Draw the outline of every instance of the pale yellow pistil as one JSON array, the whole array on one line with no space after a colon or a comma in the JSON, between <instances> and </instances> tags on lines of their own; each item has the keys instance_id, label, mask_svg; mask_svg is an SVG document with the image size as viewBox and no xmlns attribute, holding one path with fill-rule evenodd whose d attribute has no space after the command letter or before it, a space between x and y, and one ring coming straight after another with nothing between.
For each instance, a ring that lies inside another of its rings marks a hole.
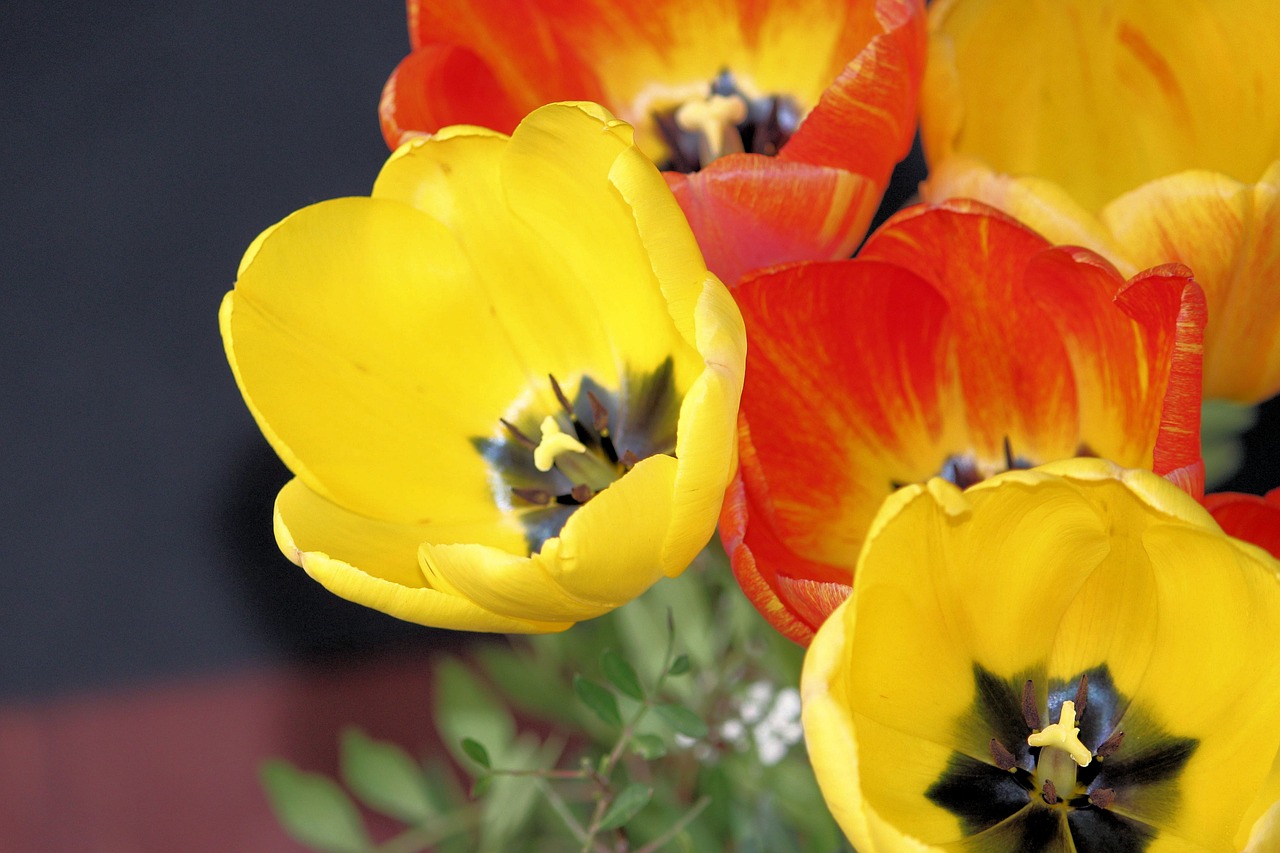
<instances>
[{"instance_id":1,"label":"pale yellow pistil","mask_svg":"<svg viewBox=\"0 0 1280 853\"><path fill-rule=\"evenodd\" d=\"M698 134L701 160L704 165L725 154L743 152L742 139L736 128L747 117L747 103L741 96L713 94L705 97L700 96L692 97L675 110L674 117L677 126L684 131Z\"/></svg>"},{"instance_id":2,"label":"pale yellow pistil","mask_svg":"<svg viewBox=\"0 0 1280 853\"><path fill-rule=\"evenodd\" d=\"M555 466L574 484L586 484L594 492L598 492L614 481L618 475L618 469L593 453L588 453L588 448L574 437L564 432L554 416L546 416L541 424L541 439L534 451L534 464L538 471L549 472Z\"/></svg>"},{"instance_id":3,"label":"pale yellow pistil","mask_svg":"<svg viewBox=\"0 0 1280 853\"><path fill-rule=\"evenodd\" d=\"M1041 748L1035 771L1037 783L1051 782L1058 798L1070 798L1075 793L1077 768L1088 766L1093 758L1091 752L1078 737L1079 729L1076 725L1076 710L1074 701L1063 701L1059 721L1029 735L1026 742L1031 746Z\"/></svg>"}]
</instances>

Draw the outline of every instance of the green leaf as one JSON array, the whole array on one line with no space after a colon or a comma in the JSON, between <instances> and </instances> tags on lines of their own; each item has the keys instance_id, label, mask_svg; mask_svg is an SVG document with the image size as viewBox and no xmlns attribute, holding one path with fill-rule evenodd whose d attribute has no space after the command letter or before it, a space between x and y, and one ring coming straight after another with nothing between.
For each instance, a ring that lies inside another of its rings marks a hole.
<instances>
[{"instance_id":1,"label":"green leaf","mask_svg":"<svg viewBox=\"0 0 1280 853\"><path fill-rule=\"evenodd\" d=\"M486 769L490 769L492 765L488 751L481 743L471 738L463 738L461 742L461 747L464 753L475 762Z\"/></svg>"},{"instance_id":2,"label":"green leaf","mask_svg":"<svg viewBox=\"0 0 1280 853\"><path fill-rule=\"evenodd\" d=\"M493 691L473 674L468 667L456 658L442 657L435 666L435 723L442 740L459 761L468 756L461 746L462 742L469 738L484 744L501 767L512 766L508 754L515 739L516 729L514 717Z\"/></svg>"},{"instance_id":3,"label":"green leaf","mask_svg":"<svg viewBox=\"0 0 1280 853\"><path fill-rule=\"evenodd\" d=\"M690 670L691 666L689 658L687 654L681 654L676 657L668 669L668 675L673 676L677 676L685 674Z\"/></svg>"},{"instance_id":4,"label":"green leaf","mask_svg":"<svg viewBox=\"0 0 1280 853\"><path fill-rule=\"evenodd\" d=\"M494 777L486 775L477 778L471 788L469 796L473 800L482 798L489 792L492 786Z\"/></svg>"},{"instance_id":5,"label":"green leaf","mask_svg":"<svg viewBox=\"0 0 1280 853\"><path fill-rule=\"evenodd\" d=\"M619 828L630 820L648 804L653 793L653 789L649 786L633 783L623 790L613 801L601 819L599 829L605 831Z\"/></svg>"},{"instance_id":6,"label":"green leaf","mask_svg":"<svg viewBox=\"0 0 1280 853\"><path fill-rule=\"evenodd\" d=\"M573 681L573 687L578 698L604 722L610 725L621 726L621 717L616 699L610 691L597 683L576 674Z\"/></svg>"},{"instance_id":7,"label":"green leaf","mask_svg":"<svg viewBox=\"0 0 1280 853\"><path fill-rule=\"evenodd\" d=\"M608 681L622 693L641 702L645 699L645 694L634 668L613 649L607 649L602 653L601 664L603 672Z\"/></svg>"},{"instance_id":8,"label":"green leaf","mask_svg":"<svg viewBox=\"0 0 1280 853\"><path fill-rule=\"evenodd\" d=\"M651 734L638 734L633 737L631 743L632 750L644 760L655 760L667 754L668 750L666 743L661 737Z\"/></svg>"},{"instance_id":9,"label":"green leaf","mask_svg":"<svg viewBox=\"0 0 1280 853\"><path fill-rule=\"evenodd\" d=\"M665 704L654 705L654 710L663 721L677 732L692 738L701 738L706 736L708 732L708 725L693 712L679 705Z\"/></svg>"},{"instance_id":10,"label":"green leaf","mask_svg":"<svg viewBox=\"0 0 1280 853\"><path fill-rule=\"evenodd\" d=\"M436 814L428 796L425 778L417 762L396 744L373 740L356 728L344 730L341 740L341 766L343 778L352 791L367 805L377 811L412 825L421 825Z\"/></svg>"},{"instance_id":11,"label":"green leaf","mask_svg":"<svg viewBox=\"0 0 1280 853\"><path fill-rule=\"evenodd\" d=\"M260 777L275 815L286 832L304 846L327 853L366 853L373 847L355 804L335 782L324 776L300 771L286 761L272 760L264 763L260 770Z\"/></svg>"}]
</instances>

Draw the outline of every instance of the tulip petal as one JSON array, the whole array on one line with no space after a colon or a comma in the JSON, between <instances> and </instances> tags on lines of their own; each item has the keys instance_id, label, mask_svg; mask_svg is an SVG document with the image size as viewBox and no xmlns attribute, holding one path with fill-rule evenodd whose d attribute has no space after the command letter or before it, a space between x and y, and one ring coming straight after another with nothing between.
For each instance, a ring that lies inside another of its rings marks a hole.
<instances>
[{"instance_id":1,"label":"tulip petal","mask_svg":"<svg viewBox=\"0 0 1280 853\"><path fill-rule=\"evenodd\" d=\"M872 262L850 261L798 265L752 276L735 290L752 345L741 413L749 428L754 451L740 460L749 477L766 481L778 536L805 559L851 569L876 507L897 483L925 479L939 469L947 453L943 414L953 401L944 395L946 376L945 306L929 286L904 270ZM776 574L804 577L802 573L775 567Z\"/></svg>"},{"instance_id":2,"label":"tulip petal","mask_svg":"<svg viewBox=\"0 0 1280 853\"><path fill-rule=\"evenodd\" d=\"M939 207L913 207L898 213L873 234L859 253L859 259L884 261L916 273L940 292L950 306L956 344L955 356L972 450L980 459L1002 460L1006 439L1015 455L1040 462L1075 455L1080 441L1076 380L1072 376L1068 355L1052 318L1029 297L1036 283L1029 279L1028 264L1049 246L1043 239L1020 224L985 206L955 202Z\"/></svg>"},{"instance_id":3,"label":"tulip petal","mask_svg":"<svg viewBox=\"0 0 1280 853\"><path fill-rule=\"evenodd\" d=\"M424 573L431 582L497 613L515 618L534 612L545 619L573 621L596 617L636 597L663 576L662 547L672 516L670 496L675 484L677 463L672 457L658 456L642 460L617 483L596 495L568 519L559 538L549 539L537 555L522 557L480 545L423 543L419 556Z\"/></svg>"},{"instance_id":4,"label":"tulip petal","mask_svg":"<svg viewBox=\"0 0 1280 853\"><path fill-rule=\"evenodd\" d=\"M225 298L220 317L226 350L241 391L265 435L288 465L313 491L357 512L396 521L497 522L498 516L487 486L483 461L472 449L468 436L487 435L526 381L499 326L488 322L491 305L449 232L420 212L398 202L376 199L342 199L314 205L290 216L252 247L234 291ZM457 365L485 364L485 382Z\"/></svg>"},{"instance_id":5,"label":"tulip petal","mask_svg":"<svg viewBox=\"0 0 1280 853\"><path fill-rule=\"evenodd\" d=\"M379 108L379 116L383 134L390 148L395 149L407 139L424 134L426 130L461 124L479 125L510 134L526 113L511 100L485 61L470 49L455 45L430 44L415 50L400 63L385 84Z\"/></svg>"},{"instance_id":6,"label":"tulip petal","mask_svg":"<svg viewBox=\"0 0 1280 853\"><path fill-rule=\"evenodd\" d=\"M1156 180L1113 201L1102 211L1102 219L1129 260L1139 267L1176 260L1190 266L1205 293L1210 320L1205 339L1205 396L1247 402L1263 400L1280 392L1280 347L1261 344L1280 339L1280 289L1271 285L1280 278L1280 164L1277 160L1257 184L1243 184L1217 173L1185 172Z\"/></svg>"},{"instance_id":7,"label":"tulip petal","mask_svg":"<svg viewBox=\"0 0 1280 853\"><path fill-rule=\"evenodd\" d=\"M665 174L702 247L709 267L723 280L732 284L749 271L792 261L847 258L860 241L878 205L883 186L866 177L838 169L745 154L722 157L694 175Z\"/></svg>"},{"instance_id":8,"label":"tulip petal","mask_svg":"<svg viewBox=\"0 0 1280 853\"><path fill-rule=\"evenodd\" d=\"M779 160L840 168L869 178L881 191L888 181L894 165L908 154L915 132L917 95L924 69L924 17L917 3L880 0L875 11L886 31L870 40L822 93L820 99L779 154Z\"/></svg>"},{"instance_id":9,"label":"tulip petal","mask_svg":"<svg viewBox=\"0 0 1280 853\"><path fill-rule=\"evenodd\" d=\"M412 622L443 628L477 631L535 633L565 630L571 623L513 619L480 608L472 602L428 587L417 563L418 544L426 538L467 541L477 539L480 532L469 526L447 527L395 523L366 518L344 510L311 491L299 478L284 486L275 504L275 533L281 550L325 587L341 597Z\"/></svg>"},{"instance_id":10,"label":"tulip petal","mask_svg":"<svg viewBox=\"0 0 1280 853\"><path fill-rule=\"evenodd\" d=\"M696 364L692 350L680 341L636 226L632 206L658 205L651 218L668 222L667 230L683 234L688 266L707 274L688 231L667 199L668 217L662 218L663 181L650 164L630 174L632 198L620 199L611 187L611 175L620 159L638 155L609 115L593 105L553 105L532 113L509 139L478 128L448 128L433 139L412 142L390 158L375 186L374 196L401 200L427 212L457 233L469 260L483 280L496 308L495 315L527 369L527 385L544 389L546 411L556 410L545 378L548 372L564 380L586 369L595 381L614 388L628 371L648 371L676 352L677 387L685 387ZM674 250L658 242L658 251L669 254ZM535 287L539 298L529 299L530 287Z\"/></svg>"},{"instance_id":11,"label":"tulip petal","mask_svg":"<svg viewBox=\"0 0 1280 853\"><path fill-rule=\"evenodd\" d=\"M1204 505L1226 533L1263 548L1276 557L1280 559L1280 489L1273 489L1265 497L1236 493L1216 493L1205 496Z\"/></svg>"},{"instance_id":12,"label":"tulip petal","mask_svg":"<svg viewBox=\"0 0 1280 853\"><path fill-rule=\"evenodd\" d=\"M1194 0L1174 6L1153 7L1142 0L1077 0L1055 4L1029 4L1012 0L968 2L935 2L930 11L931 51L922 98L925 151L932 164L954 152L977 157L1004 174L1038 176L1064 187L1088 210L1097 212L1112 198L1159 177L1195 167L1221 172L1240 180L1252 180L1274 159L1280 131L1280 112L1274 109L1280 85L1274 72L1275 44L1280 43L1280 24L1266 0ZM1123 128L1122 132L1099 132L1099 128Z\"/></svg>"}]
</instances>

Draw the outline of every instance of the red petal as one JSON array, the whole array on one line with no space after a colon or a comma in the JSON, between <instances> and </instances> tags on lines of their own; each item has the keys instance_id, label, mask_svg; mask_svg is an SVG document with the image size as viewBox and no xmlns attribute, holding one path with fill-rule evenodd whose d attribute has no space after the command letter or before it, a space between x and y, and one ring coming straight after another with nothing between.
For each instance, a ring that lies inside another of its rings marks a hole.
<instances>
[{"instance_id":1,"label":"red petal","mask_svg":"<svg viewBox=\"0 0 1280 853\"><path fill-rule=\"evenodd\" d=\"M916 129L917 102L927 46L924 7L918 2L882 2L877 5L877 14L887 31L873 38L842 71L779 154L779 159L841 168L870 178L882 193L895 164L908 154Z\"/></svg>"},{"instance_id":2,"label":"red petal","mask_svg":"<svg viewBox=\"0 0 1280 853\"><path fill-rule=\"evenodd\" d=\"M1203 495L1205 470L1201 449L1202 366L1204 333L1207 317L1205 295L1186 267L1170 264L1139 273L1117 297L1116 303L1138 322L1148 335L1148 357L1163 370L1168 363L1159 428L1153 452L1153 470L1197 498Z\"/></svg>"},{"instance_id":3,"label":"red petal","mask_svg":"<svg viewBox=\"0 0 1280 853\"><path fill-rule=\"evenodd\" d=\"M820 582L838 581L853 569L866 530L879 505L898 482L921 480L937 471L950 449L944 446L944 412L949 405L939 390L949 384L945 304L927 284L907 272L870 261L806 263L749 277L735 291L751 343L741 406L740 465L756 506L768 507L769 525L789 551L814 564L836 567L815 575L813 566L769 566L767 573ZM747 545L757 548L748 531Z\"/></svg>"},{"instance_id":4,"label":"red petal","mask_svg":"<svg viewBox=\"0 0 1280 853\"><path fill-rule=\"evenodd\" d=\"M1221 493L1206 495L1204 505L1227 533L1237 538L1250 542L1267 550L1275 557L1280 558L1280 488L1270 491L1265 497L1236 493Z\"/></svg>"},{"instance_id":5,"label":"red petal","mask_svg":"<svg viewBox=\"0 0 1280 853\"><path fill-rule=\"evenodd\" d=\"M1075 382L1066 350L1053 320L1029 295L1026 277L1032 260L1050 246L1045 240L1016 221L980 204L962 202L908 208L888 220L866 243L858 258L880 260L911 270L934 286L951 306L956 338L956 358L971 449L982 458L1001 459L1006 438L1014 454L1040 463L1075 455L1080 441Z\"/></svg>"},{"instance_id":6,"label":"red petal","mask_svg":"<svg viewBox=\"0 0 1280 853\"><path fill-rule=\"evenodd\" d=\"M524 115L524 111L510 99L487 64L478 56L466 48L444 45L428 45L413 52L400 63L385 85L379 108L382 130L389 147L396 148L409 136L430 132L451 124L476 124L506 133L512 132Z\"/></svg>"},{"instance_id":7,"label":"red petal","mask_svg":"<svg viewBox=\"0 0 1280 853\"><path fill-rule=\"evenodd\" d=\"M720 158L698 173L689 175L670 173L665 175L690 223L710 269L729 284L751 271L798 260L830 260L848 257L860 241L878 205L882 187L867 178L844 171L746 154Z\"/></svg>"}]
</instances>

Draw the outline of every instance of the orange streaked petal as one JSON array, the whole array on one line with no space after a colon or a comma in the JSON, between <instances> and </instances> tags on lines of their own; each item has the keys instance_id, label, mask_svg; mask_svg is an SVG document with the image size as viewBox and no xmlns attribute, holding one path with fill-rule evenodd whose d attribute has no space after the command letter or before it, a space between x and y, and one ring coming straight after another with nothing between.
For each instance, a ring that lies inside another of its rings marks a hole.
<instances>
[{"instance_id":1,"label":"orange streaked petal","mask_svg":"<svg viewBox=\"0 0 1280 853\"><path fill-rule=\"evenodd\" d=\"M942 413L953 404L941 392L948 385L945 305L936 292L916 276L885 264L861 261L840 261L789 266L747 278L735 291L751 343L740 416L749 426L754 451L739 458L750 484L756 475L766 484L777 535L800 557L849 570L855 563L864 533L878 505L898 481L922 480L935 472L949 452Z\"/></svg>"},{"instance_id":2,"label":"orange streaked petal","mask_svg":"<svg viewBox=\"0 0 1280 853\"><path fill-rule=\"evenodd\" d=\"M664 173L702 248L708 267L725 282L733 283L752 270L799 260L831 260L848 257L859 242L878 205L883 186L863 176L836 169L753 155L733 155L721 158L694 175Z\"/></svg>"},{"instance_id":3,"label":"orange streaked petal","mask_svg":"<svg viewBox=\"0 0 1280 853\"><path fill-rule=\"evenodd\" d=\"M1228 534L1263 548L1280 559L1280 488L1272 490L1264 497L1249 494L1233 493L1218 493L1205 496L1204 504L1214 518Z\"/></svg>"},{"instance_id":4,"label":"orange streaked petal","mask_svg":"<svg viewBox=\"0 0 1280 853\"><path fill-rule=\"evenodd\" d=\"M876 11L887 31L873 38L844 68L778 155L783 160L838 167L870 178L883 189L895 164L909 153L916 125L916 103L924 67L925 19L915 2L880 2Z\"/></svg>"},{"instance_id":5,"label":"orange streaked petal","mask_svg":"<svg viewBox=\"0 0 1280 853\"><path fill-rule=\"evenodd\" d=\"M510 134L524 117L524 112L510 98L484 60L466 47L432 44L418 49L405 58L392 74L385 85L379 107L380 123L388 146L394 149L411 137L446 126L461 124L482 126Z\"/></svg>"},{"instance_id":6,"label":"orange streaked petal","mask_svg":"<svg viewBox=\"0 0 1280 853\"><path fill-rule=\"evenodd\" d=\"M511 100L523 112L553 101L572 100L606 101L594 76L562 36L556 21L543 6L561 4L530 2L494 2L478 3L467 0L409 0L407 5L410 41L415 49L434 44L464 47L484 60ZM437 127L429 127L422 130L434 131Z\"/></svg>"},{"instance_id":7,"label":"orange streaked petal","mask_svg":"<svg viewBox=\"0 0 1280 853\"><path fill-rule=\"evenodd\" d=\"M1015 454L1042 462L1076 455L1079 440L1076 389L1067 352L1049 314L1027 297L1027 264L1050 246L1043 238L1008 217L982 205L960 201L934 207L916 207L901 211L871 236L859 254L859 259L881 260L912 271L934 286L953 308L957 365L973 452L983 459L1001 459L1006 438Z\"/></svg>"}]
</instances>

